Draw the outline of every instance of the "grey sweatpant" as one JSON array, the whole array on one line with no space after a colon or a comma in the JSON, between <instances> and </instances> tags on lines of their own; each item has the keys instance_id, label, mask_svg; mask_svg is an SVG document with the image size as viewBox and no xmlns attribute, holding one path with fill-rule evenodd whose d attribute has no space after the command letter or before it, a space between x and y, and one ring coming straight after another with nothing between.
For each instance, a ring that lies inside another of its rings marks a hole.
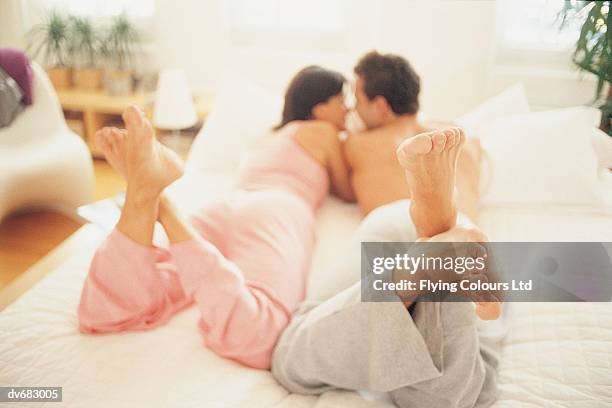
<instances>
[{"instance_id":1,"label":"grey sweatpant","mask_svg":"<svg viewBox=\"0 0 612 408\"><path fill-rule=\"evenodd\" d=\"M356 252L359 241L415 241L416 235L408 214L408 202L404 200L378 209L365 220L359 230L353 250L344 260L348 268L357 268L353 275L355 282L339 293L326 300L306 302L294 315L292 321L278 341L273 357L272 372L275 378L290 391L305 394L319 394L334 388L388 392L392 400L400 407L488 407L495 401L495 372L497 361L497 340L481 342L473 305L469 303L451 303L417 302L410 314L401 302L371 303L361 302L361 289L359 281L360 253ZM340 266L333 267L336 273Z\"/></svg>"}]
</instances>

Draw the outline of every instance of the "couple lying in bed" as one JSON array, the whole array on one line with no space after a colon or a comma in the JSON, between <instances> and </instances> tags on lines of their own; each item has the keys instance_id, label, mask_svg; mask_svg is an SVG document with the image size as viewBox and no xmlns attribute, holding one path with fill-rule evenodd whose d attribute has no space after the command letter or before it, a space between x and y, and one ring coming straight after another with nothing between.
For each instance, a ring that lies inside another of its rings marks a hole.
<instances>
[{"instance_id":1,"label":"couple lying in bed","mask_svg":"<svg viewBox=\"0 0 612 408\"><path fill-rule=\"evenodd\" d=\"M478 149L466 149L463 130L453 127L433 132L417 122L419 79L405 58L371 52L356 65L356 110L368 130L351 134L344 143L339 140L347 112L342 91L346 80L339 74L315 66L299 71L287 90L281 124L243 164L237 187L224 199L205 206L187 222L164 195L164 189L183 174L179 158L156 141L151 124L139 109L131 106L123 113L126 129L104 128L97 133L97 140L107 159L127 180L126 200L117 226L95 253L82 293L78 314L82 333L104 333L152 328L165 323L178 311L196 302L201 315L199 324L207 346L220 355L254 368L271 369L278 381L293 392L320 393L332 387L388 392L399 406L458 407L487 406L493 399L495 358L480 345L475 326L475 311L470 303L419 302L416 296L397 293L403 302L361 303L359 281L322 303L302 305L315 241L315 214L329 191L347 202L357 200L365 216L363 225L380 240L399 241L421 239L437 241L484 242L486 237L471 224L457 225L457 207L473 217L478 199ZM477 303L476 314L483 319L496 319L500 312L498 303ZM153 229L158 220L171 242L168 249L153 246Z\"/></svg>"}]
</instances>

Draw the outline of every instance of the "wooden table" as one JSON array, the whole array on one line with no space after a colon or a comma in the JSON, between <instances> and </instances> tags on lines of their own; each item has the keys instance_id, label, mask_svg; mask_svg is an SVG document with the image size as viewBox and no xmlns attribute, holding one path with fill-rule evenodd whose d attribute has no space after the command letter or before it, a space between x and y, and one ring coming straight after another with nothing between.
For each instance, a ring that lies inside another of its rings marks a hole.
<instances>
[{"instance_id":1,"label":"wooden table","mask_svg":"<svg viewBox=\"0 0 612 408\"><path fill-rule=\"evenodd\" d=\"M94 135L97 130L109 123L116 123L121 122L121 114L125 108L131 105L138 105L144 108L148 116L152 118L152 112L154 97L154 93L143 93L124 96L112 96L102 91L87 91L71 89L57 91L61 106L64 111L76 112L82 115L83 127L83 137L87 143L94 157L103 157L95 145ZM212 107L213 98L212 94L196 94L194 102L199 119L203 120Z\"/></svg>"}]
</instances>

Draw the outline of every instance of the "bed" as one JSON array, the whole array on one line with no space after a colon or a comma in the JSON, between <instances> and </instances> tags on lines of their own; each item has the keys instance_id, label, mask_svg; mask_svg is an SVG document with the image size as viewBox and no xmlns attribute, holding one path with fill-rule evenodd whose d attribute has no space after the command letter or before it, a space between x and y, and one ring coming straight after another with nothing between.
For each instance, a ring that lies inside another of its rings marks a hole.
<instances>
[{"instance_id":1,"label":"bed","mask_svg":"<svg viewBox=\"0 0 612 408\"><path fill-rule=\"evenodd\" d=\"M80 334L77 330L76 310L82 286L93 251L109 230L94 224L86 224L72 240L78 242L78 251L74 251L40 282L0 313L0 386L63 386L63 406L80 407L308 407L391 407L383 396L339 390L328 392L320 396L306 396L289 393L276 382L269 372L250 369L217 356L206 348L196 326L197 309L189 308L176 315L168 324L150 331L94 336ZM508 313L509 331L504 341L501 364L499 368L499 395L495 407L612 407L612 303L606 303L525 303L512 305ZM606 205L521 203L494 204L489 202L482 207L481 226L493 241L568 241L612 241L612 210ZM317 226L319 239L312 266L313 276L319 277L361 220L357 208L329 198L321 210ZM234 173L194 163L192 154L185 177L173 186L171 193L183 210L190 211L195 203L216 197L230 187ZM194 150L203 157L213 141L194 143ZM309 296L315 292L312 278ZM224 164L232 158L223 157Z\"/></svg>"}]
</instances>

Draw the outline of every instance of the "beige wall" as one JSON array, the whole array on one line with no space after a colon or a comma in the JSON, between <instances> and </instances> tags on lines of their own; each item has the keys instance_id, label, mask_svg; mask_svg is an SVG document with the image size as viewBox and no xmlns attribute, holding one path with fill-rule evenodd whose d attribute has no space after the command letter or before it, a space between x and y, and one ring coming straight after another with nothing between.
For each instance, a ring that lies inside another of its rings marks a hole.
<instances>
[{"instance_id":1,"label":"beige wall","mask_svg":"<svg viewBox=\"0 0 612 408\"><path fill-rule=\"evenodd\" d=\"M0 46L25 47L25 42L23 37L24 27L23 11L22 8L24 4L21 0L0 0Z\"/></svg>"},{"instance_id":2,"label":"beige wall","mask_svg":"<svg viewBox=\"0 0 612 408\"><path fill-rule=\"evenodd\" d=\"M185 68L194 88L211 89L230 68L274 90L282 90L292 73L306 64L317 63L341 70L350 75L352 66L358 57L371 48L402 54L410 60L421 75L423 81L422 106L430 117L452 119L468 111L479 102L516 82L524 82L531 103L538 108L578 105L588 102L592 98L594 82L588 75L579 75L569 62L569 54L556 59L562 61L542 66L522 59L500 58L496 46L496 3L491 1L449 0L435 1L381 0L377 1L351 0L347 43L335 50L326 45L326 51L292 49L290 41L285 47L267 48L243 48L232 43L224 0L181 0L182 7L176 7L177 0L157 0L157 9L164 19L158 22L156 32L158 41L155 48L155 64L179 66Z\"/></svg>"},{"instance_id":3,"label":"beige wall","mask_svg":"<svg viewBox=\"0 0 612 408\"><path fill-rule=\"evenodd\" d=\"M292 50L290 42L285 48L246 48L233 45L222 1L190 1L190 6L178 8L170 1L158 0L158 10L165 20L157 24L157 63L161 65L174 65L184 67L195 87L206 88L213 87L221 75L230 67L268 87L277 90L282 89L293 72L307 64L317 63L341 70L350 75L354 63L359 56L373 48L402 54L410 60L421 75L424 83L422 98L423 109L433 116L453 117L464 112L484 97L485 87L482 80L486 73L492 44L490 33L494 26L495 6L493 2L453 1L414 2L397 0L387 0L375 2L357 0L351 2L348 39L342 48L323 52ZM437 16L435 21L428 21L431 15ZM179 26L170 22L181 21Z\"/></svg>"},{"instance_id":4,"label":"beige wall","mask_svg":"<svg viewBox=\"0 0 612 408\"><path fill-rule=\"evenodd\" d=\"M423 87L421 99L423 110L433 118L450 119L468 111L480 101L517 81L525 82L530 102L537 107L569 106L588 102L592 95L594 83L587 75L584 82L567 61L543 67L518 59L500 59L495 41L496 3L491 1L449 0L410 1L406 0L349 0L347 36L342 44L312 44L308 47L296 47L290 38L277 38L274 46L241 47L232 40L229 22L228 0L156 0L157 16L151 30L152 41L145 48L150 57L146 67L154 69L162 67L178 67L185 70L193 88L197 90L214 90L222 77L233 70L275 91L281 91L292 74L304 65L316 63L351 74L353 64L360 55L373 48L402 54L410 60L422 77ZM8 25L0 24L0 42L11 44L18 43L20 26L3 12L8 4L10 13L19 14L19 4L36 3L42 0L0 0L2 7L0 19L8 21ZM27 8L23 12L30 21L36 21L36 14Z\"/></svg>"}]
</instances>

